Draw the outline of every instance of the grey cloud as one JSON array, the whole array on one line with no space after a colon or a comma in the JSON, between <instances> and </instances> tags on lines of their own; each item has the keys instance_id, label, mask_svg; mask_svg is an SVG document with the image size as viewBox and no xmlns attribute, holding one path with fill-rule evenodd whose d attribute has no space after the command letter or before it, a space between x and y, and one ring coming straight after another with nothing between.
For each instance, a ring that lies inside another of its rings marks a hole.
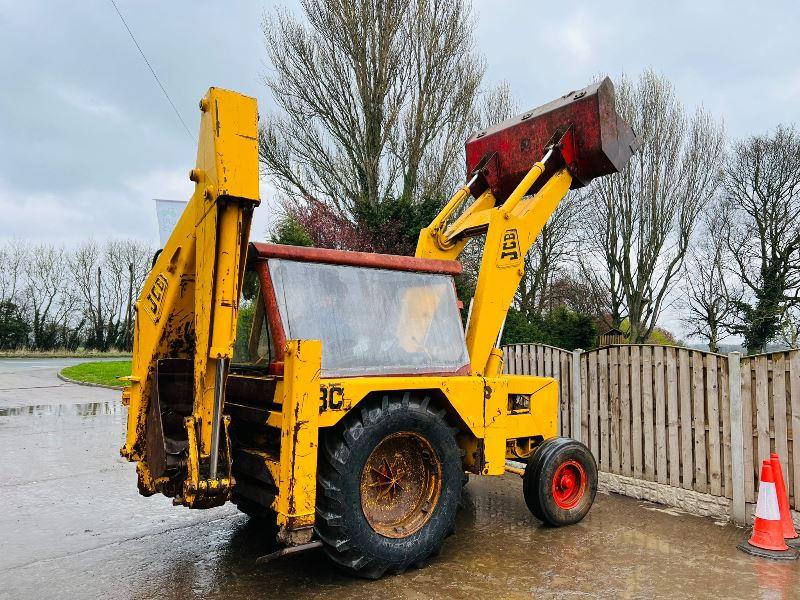
<instances>
[{"instance_id":1,"label":"grey cloud","mask_svg":"<svg viewBox=\"0 0 800 600\"><path fill-rule=\"evenodd\" d=\"M23 3L0 0L0 76L3 83L0 105L0 238L24 237L36 240L128 235L154 240L157 234L152 198L191 193L184 179L194 160L195 147L155 84L109 2L28 1ZM651 65L674 81L678 95L690 106L701 104L724 122L734 137L757 133L796 119L800 90L800 69L796 64L796 26L800 19L800 3L786 0L768 3L726 2L550 2L475 0L478 46L486 57L488 82L508 80L522 107L535 106L563 92L581 86L600 73L636 73ZM265 63L260 28L261 15L273 2L137 2L118 0L119 6L191 130L198 126L197 102L209 85L228 87L257 96L263 113L274 105L259 80ZM253 234L263 238L265 224L273 220L270 198L265 197Z\"/></svg>"}]
</instances>

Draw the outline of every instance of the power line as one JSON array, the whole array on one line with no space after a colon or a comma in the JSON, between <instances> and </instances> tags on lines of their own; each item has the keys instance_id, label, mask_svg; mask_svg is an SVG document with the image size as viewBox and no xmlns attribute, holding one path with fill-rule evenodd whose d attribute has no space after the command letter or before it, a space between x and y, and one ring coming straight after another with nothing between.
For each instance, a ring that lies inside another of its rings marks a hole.
<instances>
[{"instance_id":1,"label":"power line","mask_svg":"<svg viewBox=\"0 0 800 600\"><path fill-rule=\"evenodd\" d=\"M118 15L136 47L161 90L178 118L189 136L196 144L196 138L191 132L174 103L167 92L144 53L114 0L110 0Z\"/></svg>"}]
</instances>

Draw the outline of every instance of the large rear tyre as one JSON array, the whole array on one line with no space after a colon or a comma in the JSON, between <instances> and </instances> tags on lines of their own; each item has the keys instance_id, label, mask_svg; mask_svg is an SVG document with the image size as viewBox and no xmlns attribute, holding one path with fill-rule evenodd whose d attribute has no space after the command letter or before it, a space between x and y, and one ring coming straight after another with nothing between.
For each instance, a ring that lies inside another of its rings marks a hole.
<instances>
[{"instance_id":1,"label":"large rear tyre","mask_svg":"<svg viewBox=\"0 0 800 600\"><path fill-rule=\"evenodd\" d=\"M585 445L573 439L560 437L547 440L539 447L529 461L523 477L523 493L528 508L536 518L552 526L561 526L574 524L583 519L589 511L595 498L597 489L597 466L594 457Z\"/></svg>"},{"instance_id":2,"label":"large rear tyre","mask_svg":"<svg viewBox=\"0 0 800 600\"><path fill-rule=\"evenodd\" d=\"M337 426L324 432L320 444L316 524L316 534L322 540L325 553L338 566L355 575L375 580L387 572L402 572L412 565L420 566L428 557L438 552L445 537L452 530L461 495L463 471L460 451L451 428L446 424L444 411L435 409L428 398L406 393L367 403L360 411L353 411Z\"/></svg>"}]
</instances>

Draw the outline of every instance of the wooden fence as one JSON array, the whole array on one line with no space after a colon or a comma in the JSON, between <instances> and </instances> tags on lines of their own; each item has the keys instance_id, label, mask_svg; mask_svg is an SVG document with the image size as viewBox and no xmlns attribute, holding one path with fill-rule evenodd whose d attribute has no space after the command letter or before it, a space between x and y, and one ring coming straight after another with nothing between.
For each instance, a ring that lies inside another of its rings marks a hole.
<instances>
[{"instance_id":1,"label":"wooden fence","mask_svg":"<svg viewBox=\"0 0 800 600\"><path fill-rule=\"evenodd\" d=\"M761 460L774 451L780 455L792 507L800 510L800 446L794 447L794 432L800 432L800 351L782 352L741 358L737 352L728 356L676 347L651 345L616 345L585 352L572 352L548 346L523 344L506 347L505 372L551 376L560 381L560 433L584 441L597 458L600 470L731 499L734 520L745 521L745 502L755 503Z\"/></svg>"}]
</instances>

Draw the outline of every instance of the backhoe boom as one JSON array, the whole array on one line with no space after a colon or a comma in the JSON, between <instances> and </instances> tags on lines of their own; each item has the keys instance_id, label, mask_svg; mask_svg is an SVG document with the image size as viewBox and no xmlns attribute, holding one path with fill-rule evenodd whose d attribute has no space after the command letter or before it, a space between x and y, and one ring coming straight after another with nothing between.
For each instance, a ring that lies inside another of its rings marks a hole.
<instances>
[{"instance_id":1,"label":"backhoe boom","mask_svg":"<svg viewBox=\"0 0 800 600\"><path fill-rule=\"evenodd\" d=\"M122 399L129 405L127 436L120 454L137 462L140 491L155 494L169 470L184 467L189 470L183 490L174 490L178 502L194 507L221 504L232 484L225 421L221 418L225 372L232 353L240 294L253 208L259 204L257 138L257 112L255 99L213 87L199 104L202 112L196 166L189 175L196 189L163 250L157 257L135 308L136 312L131 386ZM196 453L188 452L189 460L178 458L185 449L164 447L163 430L176 424L162 420L162 403L192 402L183 421L189 448L196 447ZM146 418L160 425L146 429Z\"/></svg>"}]
</instances>

